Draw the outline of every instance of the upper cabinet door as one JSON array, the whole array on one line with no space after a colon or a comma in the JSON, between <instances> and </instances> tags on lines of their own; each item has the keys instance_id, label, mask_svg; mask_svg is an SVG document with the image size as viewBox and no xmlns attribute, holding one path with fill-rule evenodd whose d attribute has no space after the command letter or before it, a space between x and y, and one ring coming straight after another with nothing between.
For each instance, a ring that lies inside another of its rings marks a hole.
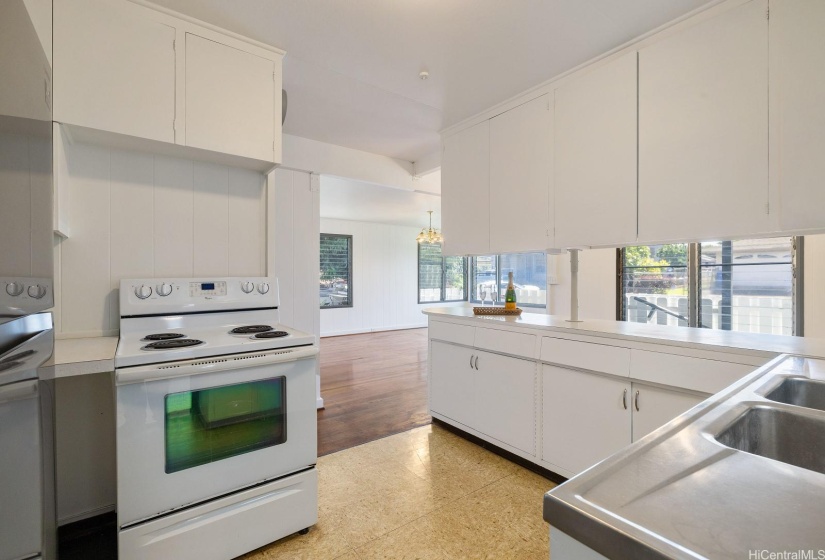
<instances>
[{"instance_id":1,"label":"upper cabinet door","mask_svg":"<svg viewBox=\"0 0 825 560\"><path fill-rule=\"evenodd\" d=\"M185 107L186 115L186 145L194 147L267 161L275 161L276 117L280 137L280 114L275 115L275 86L277 81L279 100L281 78L273 61L191 34L186 33L186 81Z\"/></svg>"},{"instance_id":2,"label":"upper cabinet door","mask_svg":"<svg viewBox=\"0 0 825 560\"><path fill-rule=\"evenodd\" d=\"M442 210L443 254L449 256L487 254L490 250L490 122L485 121L443 139L444 147L442 166Z\"/></svg>"},{"instance_id":3,"label":"upper cabinet door","mask_svg":"<svg viewBox=\"0 0 825 560\"><path fill-rule=\"evenodd\" d=\"M767 0L754 0L659 40L639 52L639 240L645 243L754 235L769 231L768 202L768 37Z\"/></svg>"},{"instance_id":4,"label":"upper cabinet door","mask_svg":"<svg viewBox=\"0 0 825 560\"><path fill-rule=\"evenodd\" d=\"M825 3L820 0L777 0L771 3L770 22L771 44L771 159L772 179L778 182L780 201L780 221L782 230L824 229L825 225L825 187L825 102L825 73L822 68L825 56Z\"/></svg>"},{"instance_id":5,"label":"upper cabinet door","mask_svg":"<svg viewBox=\"0 0 825 560\"><path fill-rule=\"evenodd\" d=\"M637 221L637 54L632 52L584 74L555 91L555 246L561 248L607 245L612 246L635 242Z\"/></svg>"},{"instance_id":6,"label":"upper cabinet door","mask_svg":"<svg viewBox=\"0 0 825 560\"><path fill-rule=\"evenodd\" d=\"M552 167L552 123L551 98L549 93L497 116L490 120L490 200L493 211L490 215L490 253L507 253L533 251L541 251L553 246L552 239L551 173Z\"/></svg>"},{"instance_id":7,"label":"upper cabinet door","mask_svg":"<svg viewBox=\"0 0 825 560\"><path fill-rule=\"evenodd\" d=\"M141 17L138 13L126 15L119 3L102 0L54 0L54 121L166 142L174 142L175 98L175 28Z\"/></svg>"}]
</instances>

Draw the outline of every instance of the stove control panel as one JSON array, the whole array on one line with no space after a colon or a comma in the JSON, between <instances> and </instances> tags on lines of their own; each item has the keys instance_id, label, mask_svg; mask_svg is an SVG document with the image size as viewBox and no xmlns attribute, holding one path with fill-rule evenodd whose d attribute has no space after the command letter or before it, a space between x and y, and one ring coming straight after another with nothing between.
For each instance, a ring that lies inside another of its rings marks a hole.
<instances>
[{"instance_id":1,"label":"stove control panel","mask_svg":"<svg viewBox=\"0 0 825 560\"><path fill-rule=\"evenodd\" d=\"M232 278L222 277L220 278L188 278L184 279L164 278L121 280L120 305L121 316L133 316L155 314L167 314L265 308L277 308L279 304L278 286L277 277L250 277Z\"/></svg>"},{"instance_id":2,"label":"stove control panel","mask_svg":"<svg viewBox=\"0 0 825 560\"><path fill-rule=\"evenodd\" d=\"M189 287L190 297L222 297L227 295L227 285L226 281L212 281L210 282L190 282Z\"/></svg>"}]
</instances>

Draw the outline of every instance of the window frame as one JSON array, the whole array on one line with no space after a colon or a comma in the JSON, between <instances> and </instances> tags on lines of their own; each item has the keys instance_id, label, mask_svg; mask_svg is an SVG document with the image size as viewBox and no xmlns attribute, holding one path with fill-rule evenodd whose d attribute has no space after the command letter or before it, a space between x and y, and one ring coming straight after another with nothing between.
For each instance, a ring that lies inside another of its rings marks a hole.
<instances>
[{"instance_id":1,"label":"window frame","mask_svg":"<svg viewBox=\"0 0 825 560\"><path fill-rule=\"evenodd\" d=\"M481 303L481 300L475 298L475 289L471 293L469 289L469 284L475 286L474 271L476 267L475 260L478 256L473 256L468 258L467 269L468 274L467 291L467 301L471 303ZM482 256L490 256L494 258L495 264L497 286L501 286L503 282L501 262L502 254L493 254L491 255L479 255ZM521 308L547 309L547 302L540 304L517 302L517 305ZM540 253L544 255L546 260L546 253L538 251L527 251L522 253L504 253L507 254L519 254ZM492 304L503 304L504 300L496 300ZM546 296L549 300L549 290Z\"/></svg>"},{"instance_id":2,"label":"window frame","mask_svg":"<svg viewBox=\"0 0 825 560\"><path fill-rule=\"evenodd\" d=\"M329 309L337 309L354 308L353 273L353 261L354 245L353 236L348 234L320 233L319 238L319 267L320 265L320 243L322 237L335 238L343 238L347 239L347 284L348 304L338 305L319 305L320 310Z\"/></svg>"},{"instance_id":3,"label":"window frame","mask_svg":"<svg viewBox=\"0 0 825 560\"><path fill-rule=\"evenodd\" d=\"M791 282L792 336L804 336L804 236L791 236ZM688 243L688 260L687 264L688 280L688 327L711 329L701 325L702 316L701 311L701 275L703 267L701 263L701 242ZM627 315L624 303L625 296L623 288L624 275L625 247L616 249L616 320L627 322Z\"/></svg>"},{"instance_id":4,"label":"window frame","mask_svg":"<svg viewBox=\"0 0 825 560\"><path fill-rule=\"evenodd\" d=\"M445 257L442 251L441 260L440 300L434 301L421 301L421 252L422 246L426 243L417 243L417 304L455 303L467 301L469 292L468 287L468 275L469 261L468 257ZM446 279L446 258L461 258L463 261L463 294L461 299L454 299L450 300L446 299L446 292L447 288ZM443 250L442 244L438 243L426 245L438 245Z\"/></svg>"}]
</instances>

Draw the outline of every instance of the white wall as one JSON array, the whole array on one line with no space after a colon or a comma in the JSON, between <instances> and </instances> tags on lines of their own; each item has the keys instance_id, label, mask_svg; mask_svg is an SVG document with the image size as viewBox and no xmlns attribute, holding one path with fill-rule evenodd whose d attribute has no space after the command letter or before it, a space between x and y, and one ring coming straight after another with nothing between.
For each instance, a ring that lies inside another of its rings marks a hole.
<instances>
[{"instance_id":1,"label":"white wall","mask_svg":"<svg viewBox=\"0 0 825 560\"><path fill-rule=\"evenodd\" d=\"M278 277L280 293L280 321L285 325L320 336L320 319L318 301L320 193L320 180L318 175L280 168L269 174L267 200L268 214L267 247L267 273ZM320 364L316 370L316 406L322 409L324 405L320 390Z\"/></svg>"},{"instance_id":2,"label":"white wall","mask_svg":"<svg viewBox=\"0 0 825 560\"><path fill-rule=\"evenodd\" d=\"M804 250L804 332L805 337L825 338L825 235L810 235L805 237Z\"/></svg>"},{"instance_id":3,"label":"white wall","mask_svg":"<svg viewBox=\"0 0 825 560\"><path fill-rule=\"evenodd\" d=\"M580 251L579 256L579 315L581 319L616 320L616 249L592 249ZM550 255L549 259L556 260L548 265L549 272L554 266L558 284L550 286L549 309L550 314L555 315L570 316L570 275L569 253L560 255Z\"/></svg>"},{"instance_id":4,"label":"white wall","mask_svg":"<svg viewBox=\"0 0 825 560\"><path fill-rule=\"evenodd\" d=\"M60 378L56 383L56 437L57 517L60 525L114 510L116 501L115 421L112 377L109 373Z\"/></svg>"},{"instance_id":5,"label":"white wall","mask_svg":"<svg viewBox=\"0 0 825 560\"><path fill-rule=\"evenodd\" d=\"M260 173L217 165L142 153L130 152L72 143L67 148L70 237L58 244L59 275L56 290L56 330L60 337L93 336L118 333L118 290L120 279L142 277L260 276L265 274L265 232L266 224L265 177Z\"/></svg>"},{"instance_id":6,"label":"white wall","mask_svg":"<svg viewBox=\"0 0 825 560\"><path fill-rule=\"evenodd\" d=\"M332 336L365 332L420 327L426 326L427 320L420 310L437 305L432 303L417 304L417 243L415 239L421 228L321 218L321 233L353 235L353 308L320 309L321 336ZM318 305L318 296L316 291L316 305Z\"/></svg>"}]
</instances>

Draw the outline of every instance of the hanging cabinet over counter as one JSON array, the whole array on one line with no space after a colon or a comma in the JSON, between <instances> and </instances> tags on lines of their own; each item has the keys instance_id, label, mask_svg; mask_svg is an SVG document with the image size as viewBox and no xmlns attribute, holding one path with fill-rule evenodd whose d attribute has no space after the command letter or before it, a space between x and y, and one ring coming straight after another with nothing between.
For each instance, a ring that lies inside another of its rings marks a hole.
<instances>
[{"instance_id":1,"label":"hanging cabinet over counter","mask_svg":"<svg viewBox=\"0 0 825 560\"><path fill-rule=\"evenodd\" d=\"M281 123L282 51L169 12L125 0L54 0L54 120L67 126L69 137L118 147L143 150L267 171L281 161Z\"/></svg>"}]
</instances>

